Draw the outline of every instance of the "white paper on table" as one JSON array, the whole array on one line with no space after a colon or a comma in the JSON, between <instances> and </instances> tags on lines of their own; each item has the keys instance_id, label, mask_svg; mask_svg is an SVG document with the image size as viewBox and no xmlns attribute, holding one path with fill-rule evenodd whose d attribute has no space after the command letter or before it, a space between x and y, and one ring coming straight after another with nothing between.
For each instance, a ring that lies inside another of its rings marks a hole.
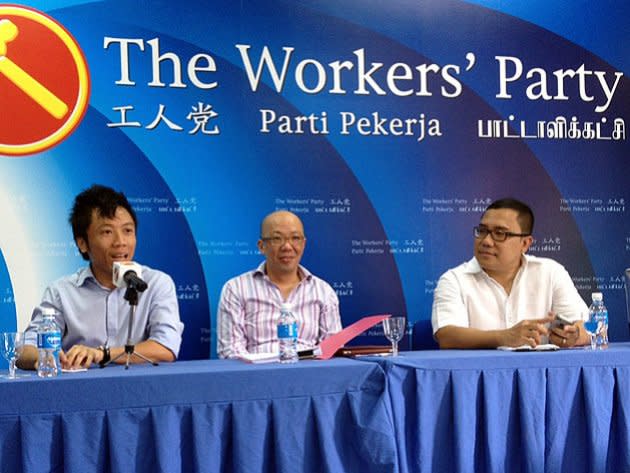
<instances>
[{"instance_id":1,"label":"white paper on table","mask_svg":"<svg viewBox=\"0 0 630 473\"><path fill-rule=\"evenodd\" d=\"M275 362L279 361L279 357L278 353L263 352L261 353L250 353L244 354L239 356L239 359L249 363L268 363Z\"/></svg>"},{"instance_id":2,"label":"white paper on table","mask_svg":"<svg viewBox=\"0 0 630 473\"><path fill-rule=\"evenodd\" d=\"M507 351L555 351L560 349L560 347L554 344L541 344L534 347L527 345L522 345L517 347L501 346L497 347L498 350Z\"/></svg>"}]
</instances>

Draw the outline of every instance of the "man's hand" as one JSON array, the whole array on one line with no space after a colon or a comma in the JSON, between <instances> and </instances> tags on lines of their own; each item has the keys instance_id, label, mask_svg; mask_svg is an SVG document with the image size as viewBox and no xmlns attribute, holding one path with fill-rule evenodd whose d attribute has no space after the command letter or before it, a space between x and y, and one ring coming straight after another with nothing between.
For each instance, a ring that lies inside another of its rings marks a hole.
<instances>
[{"instance_id":1,"label":"man's hand","mask_svg":"<svg viewBox=\"0 0 630 473\"><path fill-rule=\"evenodd\" d=\"M534 347L541 343L541 337L549 333L547 326L553 319L553 313L550 312L547 317L539 319L523 320L511 328L494 330L485 330L466 327L460 327L451 325L440 328L435 334L436 339L442 349L472 349L495 348L501 346L518 347L524 345Z\"/></svg>"},{"instance_id":2,"label":"man's hand","mask_svg":"<svg viewBox=\"0 0 630 473\"><path fill-rule=\"evenodd\" d=\"M60 351L59 357L62 369L66 369L89 368L93 363L96 364L102 360L103 356L103 352L99 349L81 345L75 345L67 352Z\"/></svg>"},{"instance_id":3,"label":"man's hand","mask_svg":"<svg viewBox=\"0 0 630 473\"><path fill-rule=\"evenodd\" d=\"M553 319L553 314L549 313L547 317L540 319L524 320L510 328L503 331L501 345L512 347L516 347L524 345L528 345L534 347L540 343L541 337L548 334L547 326Z\"/></svg>"},{"instance_id":4,"label":"man's hand","mask_svg":"<svg viewBox=\"0 0 630 473\"><path fill-rule=\"evenodd\" d=\"M549 337L550 342L562 348L572 347L580 343L580 327L576 324L566 324L564 325L559 325L552 327Z\"/></svg>"}]
</instances>

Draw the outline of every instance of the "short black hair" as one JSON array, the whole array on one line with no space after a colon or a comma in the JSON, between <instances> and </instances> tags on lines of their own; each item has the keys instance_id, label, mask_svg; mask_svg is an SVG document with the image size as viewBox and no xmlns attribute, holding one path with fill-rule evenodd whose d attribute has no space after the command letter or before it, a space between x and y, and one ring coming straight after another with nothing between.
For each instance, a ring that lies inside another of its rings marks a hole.
<instances>
[{"instance_id":1,"label":"short black hair","mask_svg":"<svg viewBox=\"0 0 630 473\"><path fill-rule=\"evenodd\" d=\"M509 197L500 199L493 202L486 208L486 211L493 209L511 209L516 211L518 215L517 218L522 232L528 234L532 234L534 226L534 214L530 207L525 203L514 198Z\"/></svg>"},{"instance_id":2,"label":"short black hair","mask_svg":"<svg viewBox=\"0 0 630 473\"><path fill-rule=\"evenodd\" d=\"M106 186L94 184L80 193L76 197L70 214L69 221L72 227L73 235L75 242L80 238L87 242L87 231L91 223L93 210L97 210L100 215L105 218L115 218L116 210L120 207L125 209L130 214L137 230L137 218L133 209L124 194ZM84 260L89 260L89 254L81 252L81 254Z\"/></svg>"}]
</instances>

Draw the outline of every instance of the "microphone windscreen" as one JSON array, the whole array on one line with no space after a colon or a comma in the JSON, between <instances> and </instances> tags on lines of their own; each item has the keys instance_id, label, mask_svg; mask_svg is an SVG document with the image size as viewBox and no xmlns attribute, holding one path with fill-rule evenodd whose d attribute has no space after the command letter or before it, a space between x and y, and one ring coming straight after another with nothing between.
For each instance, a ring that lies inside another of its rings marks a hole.
<instances>
[{"instance_id":1,"label":"microphone windscreen","mask_svg":"<svg viewBox=\"0 0 630 473\"><path fill-rule=\"evenodd\" d=\"M134 272L138 278L142 278L142 269L141 265L132 261L117 262L118 261L113 263L113 269L112 280L113 284L117 287L126 287L127 284L124 278L125 274L130 271Z\"/></svg>"}]
</instances>

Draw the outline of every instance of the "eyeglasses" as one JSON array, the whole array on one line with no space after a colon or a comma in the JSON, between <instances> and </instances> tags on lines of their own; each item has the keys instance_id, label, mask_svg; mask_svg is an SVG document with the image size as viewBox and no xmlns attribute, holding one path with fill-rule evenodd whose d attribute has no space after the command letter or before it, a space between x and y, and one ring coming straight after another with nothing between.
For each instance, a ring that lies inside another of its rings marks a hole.
<instances>
[{"instance_id":1,"label":"eyeglasses","mask_svg":"<svg viewBox=\"0 0 630 473\"><path fill-rule=\"evenodd\" d=\"M305 241L305 237L300 235L294 235L287 237L281 236L265 237L261 237L261 241L268 243L274 247L279 247L283 245L288 242L294 247L302 245Z\"/></svg>"},{"instance_id":2,"label":"eyeglasses","mask_svg":"<svg viewBox=\"0 0 630 473\"><path fill-rule=\"evenodd\" d=\"M501 242L505 241L508 237L523 237L530 236L530 233L515 233L507 231L500 229L495 229L491 230L486 227L475 226L473 229L473 234L475 238L480 239L484 239L489 233L493 241L497 242Z\"/></svg>"}]
</instances>

